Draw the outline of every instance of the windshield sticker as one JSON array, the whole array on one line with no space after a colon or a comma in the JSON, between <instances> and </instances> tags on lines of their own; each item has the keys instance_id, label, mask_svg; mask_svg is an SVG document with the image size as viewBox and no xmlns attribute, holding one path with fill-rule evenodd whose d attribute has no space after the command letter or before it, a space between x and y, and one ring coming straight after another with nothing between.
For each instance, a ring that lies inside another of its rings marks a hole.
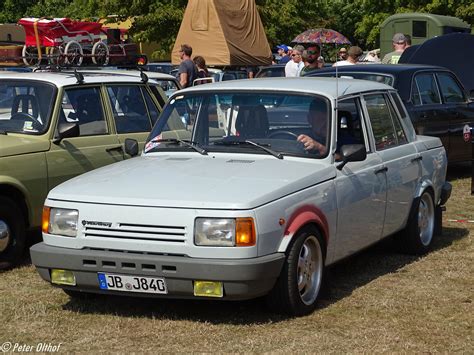
<instances>
[{"instance_id":1,"label":"windshield sticker","mask_svg":"<svg viewBox=\"0 0 474 355\"><path fill-rule=\"evenodd\" d=\"M33 126L33 122L31 121L25 121L24 123L23 130L26 131L30 131L34 130Z\"/></svg>"},{"instance_id":2,"label":"windshield sticker","mask_svg":"<svg viewBox=\"0 0 474 355\"><path fill-rule=\"evenodd\" d=\"M144 148L145 152L146 153L151 150L160 145L159 139L160 141L162 138L161 132L160 134L152 139L147 143L146 142L145 149Z\"/></svg>"}]
</instances>

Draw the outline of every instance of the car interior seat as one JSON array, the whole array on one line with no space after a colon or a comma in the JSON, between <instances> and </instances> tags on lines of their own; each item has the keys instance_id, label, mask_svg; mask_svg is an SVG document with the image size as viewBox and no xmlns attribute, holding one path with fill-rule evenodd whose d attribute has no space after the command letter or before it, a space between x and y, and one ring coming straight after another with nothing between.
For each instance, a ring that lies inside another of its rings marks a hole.
<instances>
[{"instance_id":1,"label":"car interior seat","mask_svg":"<svg viewBox=\"0 0 474 355\"><path fill-rule=\"evenodd\" d=\"M83 94L77 98L76 105L76 112L80 129L81 135L94 135L107 133L107 129L105 120L103 114L99 95L93 94Z\"/></svg>"},{"instance_id":2,"label":"car interior seat","mask_svg":"<svg viewBox=\"0 0 474 355\"><path fill-rule=\"evenodd\" d=\"M13 115L19 112L29 114L31 108L31 113L34 118L38 118L39 113L39 109L38 102L36 96L29 94L21 94L15 96L13 100L11 114Z\"/></svg>"},{"instance_id":3,"label":"car interior seat","mask_svg":"<svg viewBox=\"0 0 474 355\"><path fill-rule=\"evenodd\" d=\"M359 130L354 127L355 123L354 118L350 111L338 110L338 139L344 144L359 144L363 143L361 137L361 132L355 132Z\"/></svg>"},{"instance_id":4,"label":"car interior seat","mask_svg":"<svg viewBox=\"0 0 474 355\"><path fill-rule=\"evenodd\" d=\"M244 139L253 138L265 138L269 131L269 123L266 108L262 105L256 105L254 106L240 106L237 116L235 127L240 137L241 135Z\"/></svg>"},{"instance_id":5,"label":"car interior seat","mask_svg":"<svg viewBox=\"0 0 474 355\"><path fill-rule=\"evenodd\" d=\"M102 113L101 104L97 95L93 94L85 94L77 97L77 106L76 110L78 119L80 124L97 121L101 121L104 119Z\"/></svg>"}]
</instances>

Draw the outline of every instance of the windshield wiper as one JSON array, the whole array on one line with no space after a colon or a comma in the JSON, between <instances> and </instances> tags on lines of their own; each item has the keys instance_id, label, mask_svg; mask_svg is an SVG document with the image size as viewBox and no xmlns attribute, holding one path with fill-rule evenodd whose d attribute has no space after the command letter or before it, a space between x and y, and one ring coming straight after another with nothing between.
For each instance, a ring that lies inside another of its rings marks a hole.
<instances>
[{"instance_id":1,"label":"windshield wiper","mask_svg":"<svg viewBox=\"0 0 474 355\"><path fill-rule=\"evenodd\" d=\"M279 159L283 159L284 155L268 148L266 148L272 146L269 144L260 144L250 140L230 140L226 141L224 140L220 140L222 141L217 141L213 143L216 145L251 145L256 147L270 154Z\"/></svg>"},{"instance_id":2,"label":"windshield wiper","mask_svg":"<svg viewBox=\"0 0 474 355\"><path fill-rule=\"evenodd\" d=\"M207 155L207 151L199 146L197 143L190 141L183 140L175 138L168 138L166 139L154 139L150 142L159 143L163 142L166 143L182 144L189 147L190 147L202 155Z\"/></svg>"}]
</instances>

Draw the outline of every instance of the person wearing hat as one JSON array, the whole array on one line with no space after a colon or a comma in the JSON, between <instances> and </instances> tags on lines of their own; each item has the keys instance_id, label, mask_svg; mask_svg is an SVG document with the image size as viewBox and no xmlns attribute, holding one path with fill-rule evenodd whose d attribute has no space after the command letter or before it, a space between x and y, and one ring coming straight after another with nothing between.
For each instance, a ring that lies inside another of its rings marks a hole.
<instances>
[{"instance_id":1,"label":"person wearing hat","mask_svg":"<svg viewBox=\"0 0 474 355\"><path fill-rule=\"evenodd\" d=\"M358 60L360 56L361 56L363 52L361 48L357 46L354 46L350 47L347 53L348 55L347 60L345 60L339 61L333 64L333 67L337 66L354 65L358 63Z\"/></svg>"},{"instance_id":2,"label":"person wearing hat","mask_svg":"<svg viewBox=\"0 0 474 355\"><path fill-rule=\"evenodd\" d=\"M393 44L394 51L390 52L391 53L386 54L382 60L382 63L387 64L397 64L401 56L407 45L407 40L404 34L402 33L396 33L393 37L392 42L392 46Z\"/></svg>"},{"instance_id":3,"label":"person wearing hat","mask_svg":"<svg viewBox=\"0 0 474 355\"><path fill-rule=\"evenodd\" d=\"M288 46L287 46L283 44L277 46L278 50L278 54L280 55L281 59L279 60L279 64L285 64L290 61L291 58L288 56L288 52L289 50Z\"/></svg>"}]
</instances>

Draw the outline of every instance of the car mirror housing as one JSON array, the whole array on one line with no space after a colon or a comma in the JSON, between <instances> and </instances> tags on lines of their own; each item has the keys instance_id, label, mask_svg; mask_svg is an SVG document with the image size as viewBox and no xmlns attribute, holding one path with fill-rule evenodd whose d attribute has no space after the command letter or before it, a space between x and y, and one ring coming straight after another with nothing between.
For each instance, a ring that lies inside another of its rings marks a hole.
<instances>
[{"instance_id":1,"label":"car mirror housing","mask_svg":"<svg viewBox=\"0 0 474 355\"><path fill-rule=\"evenodd\" d=\"M126 138L124 143L125 147L125 152L131 156L134 157L138 155L139 150L138 145L138 141L134 139L128 138Z\"/></svg>"},{"instance_id":2,"label":"car mirror housing","mask_svg":"<svg viewBox=\"0 0 474 355\"><path fill-rule=\"evenodd\" d=\"M344 145L341 147L341 151L342 161L337 167L338 170L342 170L343 167L349 162L362 161L366 159L367 155L365 145L359 144L352 144L350 145Z\"/></svg>"},{"instance_id":3,"label":"car mirror housing","mask_svg":"<svg viewBox=\"0 0 474 355\"><path fill-rule=\"evenodd\" d=\"M474 101L474 89L472 90L470 90L469 95L469 99L472 101Z\"/></svg>"},{"instance_id":4,"label":"car mirror housing","mask_svg":"<svg viewBox=\"0 0 474 355\"><path fill-rule=\"evenodd\" d=\"M80 131L79 126L77 123L62 123L58 125L58 134L56 138L53 141L54 144L59 144L63 139L68 138L78 137L80 135Z\"/></svg>"}]
</instances>

